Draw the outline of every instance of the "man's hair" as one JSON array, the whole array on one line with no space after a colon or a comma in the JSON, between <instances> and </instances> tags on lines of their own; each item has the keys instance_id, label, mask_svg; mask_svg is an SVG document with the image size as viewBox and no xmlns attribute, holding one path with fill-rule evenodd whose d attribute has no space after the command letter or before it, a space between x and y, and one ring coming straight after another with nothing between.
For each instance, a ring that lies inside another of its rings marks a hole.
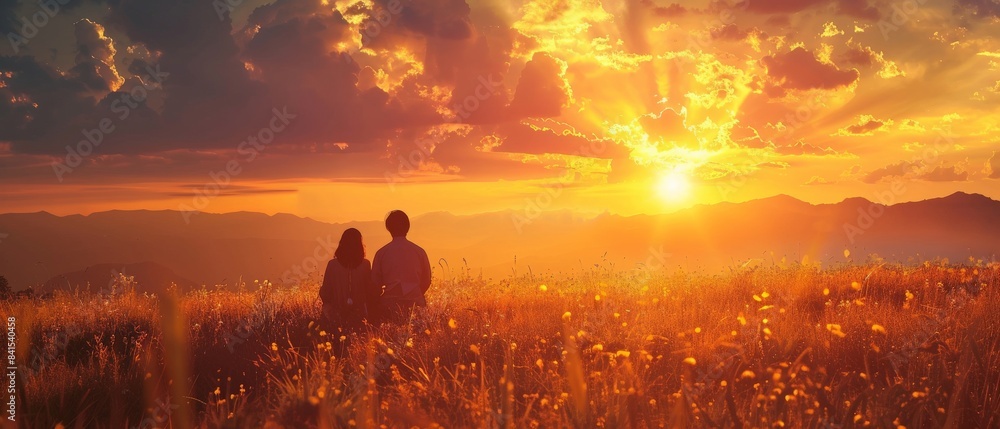
<instances>
[{"instance_id":1,"label":"man's hair","mask_svg":"<svg viewBox=\"0 0 1000 429\"><path fill-rule=\"evenodd\" d=\"M397 237L406 236L410 227L410 222L408 217L402 210L392 210L387 216L385 220L385 227L393 237Z\"/></svg>"}]
</instances>

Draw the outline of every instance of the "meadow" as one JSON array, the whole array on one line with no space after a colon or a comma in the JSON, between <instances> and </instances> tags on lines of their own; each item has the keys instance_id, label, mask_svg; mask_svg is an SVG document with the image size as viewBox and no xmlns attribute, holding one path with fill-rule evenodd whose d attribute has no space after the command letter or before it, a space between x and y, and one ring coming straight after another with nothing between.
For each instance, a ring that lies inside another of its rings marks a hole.
<instances>
[{"instance_id":1,"label":"meadow","mask_svg":"<svg viewBox=\"0 0 1000 429\"><path fill-rule=\"evenodd\" d=\"M437 269L426 307L405 326L374 326L359 334L342 335L318 324L317 281L292 288L278 288L265 281L155 296L134 293L132 279L123 277L104 293L66 292L45 300L23 299L0 304L4 314L17 317L21 427L172 428L493 427L512 428L614 427L721 428L997 428L1000 422L1000 263L971 260L956 264L940 261L905 266L875 261L843 264L823 269L813 265L777 263L718 274L661 270L618 270L601 266L572 274L520 275L493 280Z\"/></svg>"}]
</instances>

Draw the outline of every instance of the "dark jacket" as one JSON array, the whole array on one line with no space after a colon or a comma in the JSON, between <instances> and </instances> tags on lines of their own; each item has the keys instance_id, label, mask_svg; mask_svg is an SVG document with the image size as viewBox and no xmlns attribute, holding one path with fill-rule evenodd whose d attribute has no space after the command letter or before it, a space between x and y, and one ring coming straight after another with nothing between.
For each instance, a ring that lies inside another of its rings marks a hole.
<instances>
[{"instance_id":1,"label":"dark jacket","mask_svg":"<svg viewBox=\"0 0 1000 429\"><path fill-rule=\"evenodd\" d=\"M328 262L319 294L323 304L323 317L339 327L348 328L360 327L370 316L369 309L377 306L377 294L371 282L371 263L366 259L352 269L345 268L336 258Z\"/></svg>"}]
</instances>

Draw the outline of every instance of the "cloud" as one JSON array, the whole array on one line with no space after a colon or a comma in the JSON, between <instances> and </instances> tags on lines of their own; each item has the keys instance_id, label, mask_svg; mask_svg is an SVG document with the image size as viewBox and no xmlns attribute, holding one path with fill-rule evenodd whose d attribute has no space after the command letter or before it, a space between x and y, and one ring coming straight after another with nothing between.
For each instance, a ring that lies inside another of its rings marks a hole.
<instances>
[{"instance_id":1,"label":"cloud","mask_svg":"<svg viewBox=\"0 0 1000 429\"><path fill-rule=\"evenodd\" d=\"M824 31L819 35L825 38L838 36L839 35L843 35L844 31L837 28L837 26L832 21L824 23Z\"/></svg>"},{"instance_id":2,"label":"cloud","mask_svg":"<svg viewBox=\"0 0 1000 429\"><path fill-rule=\"evenodd\" d=\"M11 142L14 153L65 153L67 145L73 145L84 138L80 130L94 130L103 118L118 118L122 111L112 106L123 107L122 93L110 92L101 100L96 100L92 81L95 76L64 73L31 57L21 56L0 56L0 139ZM140 137L132 131L148 131L149 119L156 114L150 111L144 103L131 101L135 107L127 110L130 116L129 124L118 124L114 133L102 139L102 149L115 146L126 137ZM135 145L141 146L156 137L145 135Z\"/></svg>"},{"instance_id":3,"label":"cloud","mask_svg":"<svg viewBox=\"0 0 1000 429\"><path fill-rule=\"evenodd\" d=\"M816 176L814 175L804 184L808 186L823 185L828 185L836 183L820 176Z\"/></svg>"},{"instance_id":4,"label":"cloud","mask_svg":"<svg viewBox=\"0 0 1000 429\"><path fill-rule=\"evenodd\" d=\"M148 145L147 149L171 147L222 147L233 146L246 138L248 131L247 123L265 123L276 103L268 100L265 86L251 79L231 33L232 29L228 18L220 20L212 2L111 2L107 26L123 32L131 42L141 44L158 55L154 63L169 75L162 87L166 93L161 118L162 127L147 132L157 138L136 143Z\"/></svg>"},{"instance_id":5,"label":"cloud","mask_svg":"<svg viewBox=\"0 0 1000 429\"><path fill-rule=\"evenodd\" d=\"M875 63L875 59L872 50L869 48L858 45L854 45L845 50L840 54L840 58L843 63L854 65L870 67Z\"/></svg>"},{"instance_id":6,"label":"cloud","mask_svg":"<svg viewBox=\"0 0 1000 429\"><path fill-rule=\"evenodd\" d=\"M771 80L772 87L782 94L787 90L832 89L847 86L856 82L861 74L856 70L841 70L836 65L821 62L809 51L801 47L797 47L791 51L764 57L761 61L767 69L767 73Z\"/></svg>"},{"instance_id":7,"label":"cloud","mask_svg":"<svg viewBox=\"0 0 1000 429\"><path fill-rule=\"evenodd\" d=\"M676 3L672 3L665 6L653 6L652 9L654 14L661 17L672 18L683 16L689 11L681 5ZM643 0L643 3L653 5L652 0Z\"/></svg>"},{"instance_id":8,"label":"cloud","mask_svg":"<svg viewBox=\"0 0 1000 429\"><path fill-rule=\"evenodd\" d=\"M894 121L876 119L871 115L861 115L856 123L840 129L833 135L842 136L869 136L873 135L875 131L881 130L885 127L892 124Z\"/></svg>"},{"instance_id":9,"label":"cloud","mask_svg":"<svg viewBox=\"0 0 1000 429\"><path fill-rule=\"evenodd\" d=\"M517 122L500 125L496 132L500 144L495 147L494 151L533 154L559 154L581 156L587 156L595 158L610 159L620 157L627 157L628 153L621 147L610 140L587 136L563 125L562 130L525 123Z\"/></svg>"},{"instance_id":10,"label":"cloud","mask_svg":"<svg viewBox=\"0 0 1000 429\"><path fill-rule=\"evenodd\" d=\"M859 44L851 44L847 50L840 54L841 61L847 64L851 64L876 69L876 73L880 78L889 79L896 77L902 77L906 76L905 71L901 70L897 64L893 61L885 59L883 51L876 51L870 47L862 46Z\"/></svg>"},{"instance_id":11,"label":"cloud","mask_svg":"<svg viewBox=\"0 0 1000 429\"><path fill-rule=\"evenodd\" d=\"M21 20L22 17L31 22L33 16L40 13L48 15L43 11L39 2L30 2L18 0L0 0L0 32L5 42L7 34L12 33L21 35L23 23ZM89 1L93 3L98 3L102 0L58 0L59 11L62 11L74 9ZM22 5L27 5L27 7L22 7Z\"/></svg>"},{"instance_id":12,"label":"cloud","mask_svg":"<svg viewBox=\"0 0 1000 429\"><path fill-rule=\"evenodd\" d=\"M830 4L830 2L819 0L784 0L756 1L746 0L748 4L747 10L758 13L777 14L789 14L816 7L824 6ZM875 7L869 5L867 0L836 0L837 9L837 13L857 18L876 20L881 16Z\"/></svg>"},{"instance_id":13,"label":"cloud","mask_svg":"<svg viewBox=\"0 0 1000 429\"><path fill-rule=\"evenodd\" d=\"M800 141L790 144L790 145L776 146L774 150L778 153L784 155L810 155L817 156L840 155L837 151L829 147L823 148L807 143Z\"/></svg>"},{"instance_id":14,"label":"cloud","mask_svg":"<svg viewBox=\"0 0 1000 429\"><path fill-rule=\"evenodd\" d=\"M947 167L943 166L939 166L918 176L918 178L928 181L937 182L967 181L969 177L968 172L959 170L957 166Z\"/></svg>"},{"instance_id":15,"label":"cloud","mask_svg":"<svg viewBox=\"0 0 1000 429\"><path fill-rule=\"evenodd\" d=\"M1000 16L1000 3L992 0L958 0L958 4L972 10L977 15L988 17L996 17Z\"/></svg>"},{"instance_id":16,"label":"cloud","mask_svg":"<svg viewBox=\"0 0 1000 429\"><path fill-rule=\"evenodd\" d=\"M986 162L984 170L984 174L988 177L994 179L1000 179L1000 157L995 150L992 155Z\"/></svg>"},{"instance_id":17,"label":"cloud","mask_svg":"<svg viewBox=\"0 0 1000 429\"><path fill-rule=\"evenodd\" d=\"M260 28L246 46L243 55L261 75L261 80L266 84L267 98L277 105L286 106L297 115L295 126L281 138L302 142L338 141L351 143L366 142L378 137L387 137L386 133L407 120L408 116L402 106L394 104L387 92L377 87L361 92L356 85L360 67L337 53L330 53L328 46L345 41L350 37L348 23L338 12L326 10L321 12L302 7L303 2L296 0L283 0L256 11L250 17L249 24Z\"/></svg>"},{"instance_id":18,"label":"cloud","mask_svg":"<svg viewBox=\"0 0 1000 429\"><path fill-rule=\"evenodd\" d=\"M870 0L782 0L741 3L755 13L730 19L715 8L727 2L711 2L708 8L674 0L632 0L621 6L594 1L541 0L518 5L460 0L329 2L318 0L273 0L244 3L233 18L217 16L211 1L166 2L105 0L70 0L67 6L87 2L94 6L52 21L45 37L32 40L28 57L0 57L0 141L13 156L58 155L112 112L112 104L141 86L149 67L171 73L163 85L155 85L88 162L108 164L105 155L133 167L128 174L142 175L140 156L163 156L162 163L195 175L218 167L213 162L266 123L272 108L287 106L298 118L253 169L276 165L279 172L337 178L379 175L414 150L414 139L436 134L444 136L419 164L420 172L442 171L447 180L540 177L562 168L581 148L601 141L607 149L591 156L595 162L612 164L613 180L649 177L656 169L674 165L712 169L734 154L758 154L792 163L772 165L794 169L822 161L818 157L853 157L849 150L860 150L881 166L898 159L904 141L917 141L902 122L908 116L919 118L929 130L937 113L919 113L933 107L964 115L954 123L961 129L989 129L966 104L933 106L958 74L943 74L942 68L966 69L895 43L883 43L870 18L878 16ZM921 75L925 91L912 91L900 80L879 80L903 73L889 58ZM0 0L0 16L19 16L34 10L35 3ZM963 173L913 165L902 174L943 179ZM857 140L829 139L830 135L877 135L886 142L874 147L857 147ZM991 55L973 57L982 67L999 48L983 41L973 48ZM693 26L708 30L696 49L688 33ZM986 40L971 27L963 40ZM626 124L630 131L620 139L612 128ZM858 26L870 29L862 35L851 33Z\"/></svg>"},{"instance_id":19,"label":"cloud","mask_svg":"<svg viewBox=\"0 0 1000 429\"><path fill-rule=\"evenodd\" d=\"M929 169L922 168L923 164L906 161L902 161L872 171L862 178L863 182L872 184L877 183L886 179L898 177L899 178L908 177L915 179L937 182L967 181L969 178L969 172L960 170L958 166L947 167L942 165Z\"/></svg>"},{"instance_id":20,"label":"cloud","mask_svg":"<svg viewBox=\"0 0 1000 429\"><path fill-rule=\"evenodd\" d=\"M784 162L776 161L768 161L766 162L762 162L755 165L759 168L784 169L790 168L790 164Z\"/></svg>"},{"instance_id":21,"label":"cloud","mask_svg":"<svg viewBox=\"0 0 1000 429\"><path fill-rule=\"evenodd\" d=\"M640 116L638 121L644 131L652 136L659 137L669 140L680 140L688 137L692 137L685 124L685 112L677 112L670 108L666 108L655 114L652 113Z\"/></svg>"},{"instance_id":22,"label":"cloud","mask_svg":"<svg viewBox=\"0 0 1000 429\"><path fill-rule=\"evenodd\" d=\"M77 76L92 89L99 91L114 91L121 87L125 80L119 73L115 65L115 56L117 52L112 39L106 36L104 27L88 19L83 19L75 23L76 50L77 48L76 66L71 69L70 73Z\"/></svg>"},{"instance_id":23,"label":"cloud","mask_svg":"<svg viewBox=\"0 0 1000 429\"><path fill-rule=\"evenodd\" d=\"M0 0L0 34L5 36L9 33L14 32L20 33L18 27L17 10L21 0Z\"/></svg>"},{"instance_id":24,"label":"cloud","mask_svg":"<svg viewBox=\"0 0 1000 429\"><path fill-rule=\"evenodd\" d=\"M571 90L565 78L566 64L546 53L537 52L525 66L517 85L516 91L510 106L511 113L519 117L551 117L558 116L571 97Z\"/></svg>"},{"instance_id":25,"label":"cloud","mask_svg":"<svg viewBox=\"0 0 1000 429\"><path fill-rule=\"evenodd\" d=\"M885 179L895 177L902 177L914 171L919 165L906 161L900 161L902 162L887 165L887 166L874 170L865 175L862 179L863 182L871 184L877 183Z\"/></svg>"},{"instance_id":26,"label":"cloud","mask_svg":"<svg viewBox=\"0 0 1000 429\"><path fill-rule=\"evenodd\" d=\"M239 185L230 185L218 190L214 195L221 197L228 196L256 195L261 194L287 194L300 192L296 189L282 188L271 189L253 186ZM179 191L166 192L165 195L171 197L198 197L207 185L203 184L192 184L181 186L187 190Z\"/></svg>"},{"instance_id":27,"label":"cloud","mask_svg":"<svg viewBox=\"0 0 1000 429\"><path fill-rule=\"evenodd\" d=\"M115 68L116 47L103 26L87 19L75 23L77 65L64 73L31 57L0 57L0 74L8 73L0 92L16 96L0 98L0 140L10 140L16 152L65 154L65 146L81 139L80 130L96 128L103 118L116 119L115 130L100 147L101 154L153 152L181 148L234 148L252 132L266 125L274 108L286 108L298 116L295 124L281 136L280 144L305 144L333 142L370 143L394 134L398 128L429 125L446 121L430 102L420 99L404 103L377 87L357 89L359 66L329 48L352 39L351 27L339 13L317 0L281 0L253 11L248 21L254 32L238 32L240 43L232 36L229 18L220 20L210 2L111 2L106 25L152 55L132 59L125 76ZM136 88L144 95L126 117L113 110ZM140 85L153 68L169 75L162 84L149 87ZM149 103L155 99L158 108L151 109Z\"/></svg>"},{"instance_id":28,"label":"cloud","mask_svg":"<svg viewBox=\"0 0 1000 429\"><path fill-rule=\"evenodd\" d=\"M739 123L730 132L730 138L741 147L754 148L761 148L770 147L769 143L764 141L757 130L753 127L745 124Z\"/></svg>"},{"instance_id":29,"label":"cloud","mask_svg":"<svg viewBox=\"0 0 1000 429\"><path fill-rule=\"evenodd\" d=\"M713 39L722 40L740 41L746 39L751 32L751 30L744 29L742 30L734 24L730 24L719 27L710 29L710 33Z\"/></svg>"}]
</instances>

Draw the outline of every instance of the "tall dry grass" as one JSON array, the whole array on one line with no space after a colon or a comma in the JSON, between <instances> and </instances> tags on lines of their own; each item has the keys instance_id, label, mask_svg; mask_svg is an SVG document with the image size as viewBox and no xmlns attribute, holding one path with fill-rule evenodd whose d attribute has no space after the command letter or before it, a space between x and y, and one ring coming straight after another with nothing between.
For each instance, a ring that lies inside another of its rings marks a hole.
<instances>
[{"instance_id":1,"label":"tall dry grass","mask_svg":"<svg viewBox=\"0 0 1000 429\"><path fill-rule=\"evenodd\" d=\"M1000 426L1000 290L1000 264L971 261L962 265L931 263L913 267L884 264L848 265L825 270L803 265L734 270L726 274L621 272L603 268L569 275L533 275L490 281L464 275L434 282L428 305L405 326L376 326L354 335L334 332L318 324L317 286L279 290L266 282L156 297L131 293L127 277L120 280L124 293L107 296L64 292L47 301L25 300L3 304L4 312L19 318L23 419L29 427L185 428L194 427L503 427L808 427L992 428Z\"/></svg>"}]
</instances>

